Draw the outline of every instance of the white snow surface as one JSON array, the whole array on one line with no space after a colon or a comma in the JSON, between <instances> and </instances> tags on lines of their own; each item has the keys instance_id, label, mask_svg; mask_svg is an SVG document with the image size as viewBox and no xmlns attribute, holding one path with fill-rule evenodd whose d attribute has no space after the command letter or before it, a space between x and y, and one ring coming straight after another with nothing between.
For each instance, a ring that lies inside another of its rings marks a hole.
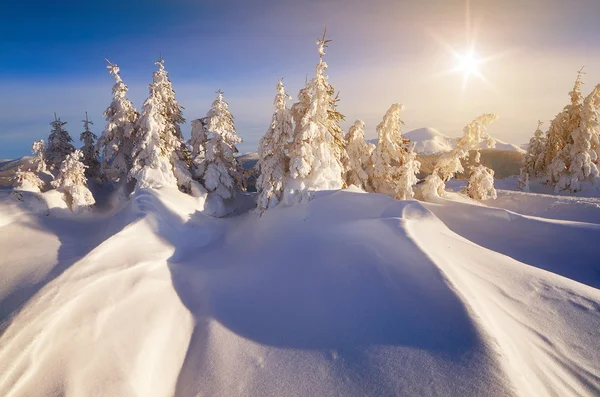
<instances>
[{"instance_id":1,"label":"white snow surface","mask_svg":"<svg viewBox=\"0 0 600 397\"><path fill-rule=\"evenodd\" d=\"M0 395L5 396L338 396L342 395L461 396L598 396L600 387L600 198L575 198L567 205L562 197L498 190L498 199L479 203L453 192L435 202L399 201L352 187L346 190L317 192L312 200L290 207L279 206L263 213L240 210L223 219L203 215L202 202L172 188L136 190L130 200L111 210L72 214L56 192L38 193L0 190L0 366Z\"/></svg>"},{"instance_id":2,"label":"white snow surface","mask_svg":"<svg viewBox=\"0 0 600 397\"><path fill-rule=\"evenodd\" d=\"M455 138L448 137L432 127L423 127L402 134L404 138L410 139L410 141L415 143L415 152L419 155L435 155L450 151L455 147ZM511 144L495 138L496 143L495 150L515 151L523 154L527 151L520 145ZM481 149L489 149L484 141L479 147ZM377 144L377 138L367 141L372 143Z\"/></svg>"},{"instance_id":3,"label":"white snow surface","mask_svg":"<svg viewBox=\"0 0 600 397\"><path fill-rule=\"evenodd\" d=\"M410 139L410 141L415 143L415 152L420 155L431 155L440 154L451 150L454 146L454 140L444 135L435 129L429 127L425 127L410 131L404 134L403 137Z\"/></svg>"}]
</instances>

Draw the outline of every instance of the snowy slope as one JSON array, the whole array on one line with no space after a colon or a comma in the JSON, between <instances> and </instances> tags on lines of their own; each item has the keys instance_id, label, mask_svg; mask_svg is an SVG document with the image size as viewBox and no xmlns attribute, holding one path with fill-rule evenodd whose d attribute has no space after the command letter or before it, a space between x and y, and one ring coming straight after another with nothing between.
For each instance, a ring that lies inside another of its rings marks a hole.
<instances>
[{"instance_id":1,"label":"snowy slope","mask_svg":"<svg viewBox=\"0 0 600 397\"><path fill-rule=\"evenodd\" d=\"M452 150L455 145L455 138L451 138L430 127L424 127L403 133L403 137L410 139L410 143L415 143L415 152L420 155L427 156L440 154ZM508 151L517 152L523 154L527 151L518 145L511 144L495 138L496 142L496 145L494 149L500 151ZM479 149L488 149L485 142L479 145ZM373 139L368 141L377 145L377 139Z\"/></svg>"},{"instance_id":2,"label":"snowy slope","mask_svg":"<svg viewBox=\"0 0 600 397\"><path fill-rule=\"evenodd\" d=\"M410 139L410 141L415 143L415 152L420 155L431 155L440 154L452 150L454 144L452 139L442 134L438 131L432 128L426 127L413 130L403 134L404 138Z\"/></svg>"},{"instance_id":3,"label":"snowy slope","mask_svg":"<svg viewBox=\"0 0 600 397\"><path fill-rule=\"evenodd\" d=\"M495 150L513 151L518 153L525 154L527 149L523 149L520 145L510 144L496 138L493 139L496 141ZM480 150L481 149L487 149L487 146L485 142L484 142L479 145Z\"/></svg>"},{"instance_id":4,"label":"snowy slope","mask_svg":"<svg viewBox=\"0 0 600 397\"><path fill-rule=\"evenodd\" d=\"M201 202L172 190L141 190L121 208L106 213L75 217L59 206L55 196L25 193L17 200L11 192L0 192L0 249L8 254L0 258L0 389L2 396L57 395L143 396L334 395L479 395L492 396L597 395L600 391L600 263L589 241L600 241L600 225L530 217L469 202L445 201L426 205L351 190L318 193L313 201L293 207L220 219L203 216ZM574 249L561 257L548 250L548 239L556 234Z\"/></svg>"}]
</instances>

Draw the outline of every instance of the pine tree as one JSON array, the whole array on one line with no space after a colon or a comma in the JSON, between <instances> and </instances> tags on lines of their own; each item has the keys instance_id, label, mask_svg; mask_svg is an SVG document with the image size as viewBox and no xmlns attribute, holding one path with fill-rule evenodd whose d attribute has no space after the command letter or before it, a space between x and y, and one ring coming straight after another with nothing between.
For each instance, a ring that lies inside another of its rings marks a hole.
<instances>
[{"instance_id":1,"label":"pine tree","mask_svg":"<svg viewBox=\"0 0 600 397\"><path fill-rule=\"evenodd\" d=\"M182 116L182 108L177 102L162 59L155 63L159 69L153 74L153 82L149 86L149 95L144 104L142 112L138 120L133 152L133 165L129 174L131 178L136 179L139 187L157 188L165 186L178 186L182 191L190 192L192 180L189 168L190 157L181 134L180 125L185 121Z\"/></svg>"},{"instance_id":2,"label":"pine tree","mask_svg":"<svg viewBox=\"0 0 600 397\"><path fill-rule=\"evenodd\" d=\"M202 118L191 121L191 137L188 143L191 149L191 155L192 161L191 168L191 172L194 179L201 180L205 170L206 146L208 141L207 120L206 118Z\"/></svg>"},{"instance_id":3,"label":"pine tree","mask_svg":"<svg viewBox=\"0 0 600 397\"><path fill-rule=\"evenodd\" d=\"M257 166L260 173L256 185L259 193L257 203L259 210L265 210L276 205L282 200L284 186L288 173L289 166L287 157L285 152L285 148L292 135L293 129L293 124L291 112L286 103L290 97L285 91L282 81L278 80L276 87L276 94L274 102L275 110L273 114L271 124L264 137L260 140L258 150L259 158Z\"/></svg>"},{"instance_id":4,"label":"pine tree","mask_svg":"<svg viewBox=\"0 0 600 397\"><path fill-rule=\"evenodd\" d=\"M440 156L432 174L427 177L421 188L421 194L425 200L431 200L444 195L445 182L454 177L456 173L464 172L461 160L468 158L470 151L476 150L475 164L475 168L471 174L474 178L472 183L476 184L484 181L485 177L492 175L492 188L493 186L493 173L479 168L480 155L479 150L479 145L483 142L487 142L487 147L494 147L496 142L488 135L486 126L498 118L496 114L483 114L464 127L463 132L463 136L457 140L455 148L451 151L445 153ZM488 192L491 195L496 193Z\"/></svg>"},{"instance_id":5,"label":"pine tree","mask_svg":"<svg viewBox=\"0 0 600 397\"><path fill-rule=\"evenodd\" d=\"M66 156L75 151L75 147L71 144L72 138L63 127L68 123L60 121L60 118L56 118L56 113L54 114L55 120L51 122L52 130L49 136L45 156L46 162L49 168L52 169L59 167L62 162L66 157Z\"/></svg>"},{"instance_id":6,"label":"pine tree","mask_svg":"<svg viewBox=\"0 0 600 397\"><path fill-rule=\"evenodd\" d=\"M33 157L31 160L33 167L33 171L38 173L43 172L47 172L46 161L45 156L46 146L44 140L35 141L32 145L32 151Z\"/></svg>"},{"instance_id":7,"label":"pine tree","mask_svg":"<svg viewBox=\"0 0 600 397\"><path fill-rule=\"evenodd\" d=\"M107 59L109 72L116 81L112 89L113 99L111 103L104 113L107 124L97 144L102 156L102 162L101 167L103 175L107 179L120 179L128 175L133 163L133 141L135 134L135 126L139 116L132 104L126 97L128 87L123 82L119 74L120 69L116 64L112 64Z\"/></svg>"},{"instance_id":8,"label":"pine tree","mask_svg":"<svg viewBox=\"0 0 600 397\"><path fill-rule=\"evenodd\" d=\"M87 187L87 180L85 176L85 170L86 166L80 161L82 157L81 151L77 150L67 156L61 164L57 178L52 182L52 186L63 193L65 196L65 201L74 213L78 213L87 208L93 205L95 201L91 192Z\"/></svg>"},{"instance_id":9,"label":"pine tree","mask_svg":"<svg viewBox=\"0 0 600 397\"><path fill-rule=\"evenodd\" d=\"M525 173L531 176L538 176L544 171L544 157L546 142L546 138L544 132L541 130L542 122L538 120L538 126L532 138L530 139L527 151L523 159L522 167Z\"/></svg>"},{"instance_id":10,"label":"pine tree","mask_svg":"<svg viewBox=\"0 0 600 397\"><path fill-rule=\"evenodd\" d=\"M86 167L85 174L88 178L93 178L95 179L100 177L100 164L98 160L98 150L96 146L96 142L97 136L89 129L89 125L94 123L89 121L87 111L86 113L86 119L81 121L84 123L84 132L81 133L80 138L81 142L84 144L81 150L83 157L83 163Z\"/></svg>"},{"instance_id":11,"label":"pine tree","mask_svg":"<svg viewBox=\"0 0 600 397\"><path fill-rule=\"evenodd\" d=\"M598 111L600 108L600 83L594 89L585 99L583 103L580 123L579 127L573 130L570 137L572 142L565 147L562 151L566 154L565 170L561 173L556 186L556 191L568 189L572 192L581 190L580 182L590 178L596 186L600 186L600 173L596 164L598 160L597 153L592 147L593 143L598 141L600 133L598 118Z\"/></svg>"},{"instance_id":12,"label":"pine tree","mask_svg":"<svg viewBox=\"0 0 600 397\"><path fill-rule=\"evenodd\" d=\"M376 130L378 134L378 143L373 155L373 187L375 192L389 195L391 197L403 200L414 197L412 187L417 181L415 175L419 171L420 164L416 159L416 155L412 148L408 149L405 141L402 137L400 127L403 123L400 117L400 113L403 108L402 104L393 104L386 113L381 123L377 126Z\"/></svg>"},{"instance_id":13,"label":"pine tree","mask_svg":"<svg viewBox=\"0 0 600 397\"><path fill-rule=\"evenodd\" d=\"M346 185L354 185L366 191L373 191L371 184L370 177L373 172L373 166L372 155L376 146L365 141L364 132L364 122L361 120L356 120L350 129L346 138L346 152L348 157L348 161L345 167L346 171Z\"/></svg>"},{"instance_id":14,"label":"pine tree","mask_svg":"<svg viewBox=\"0 0 600 397\"><path fill-rule=\"evenodd\" d=\"M337 189L341 188L344 183L342 176L344 147L343 132L337 123L344 117L337 110L336 99L333 95L333 88L328 82L325 73L327 65L323 58L327 44L331 40L326 40L325 35L317 42L320 59L316 69L316 76L300 92L298 96L299 101L292 106L291 111L295 125L292 140L287 148L290 161L290 173L286 185L287 202L299 201L310 197L310 191L318 190Z\"/></svg>"},{"instance_id":15,"label":"pine tree","mask_svg":"<svg viewBox=\"0 0 600 397\"><path fill-rule=\"evenodd\" d=\"M241 168L235 156L238 151L236 144L243 141L237 134L234 126L233 117L228 109L228 105L223 98L223 92L218 90L217 97L207 115L206 120L206 126L208 133L208 140L206 144L206 150L204 170L202 177L204 186L212 197L218 197L219 201L234 198L237 192L242 190Z\"/></svg>"},{"instance_id":16,"label":"pine tree","mask_svg":"<svg viewBox=\"0 0 600 397\"><path fill-rule=\"evenodd\" d=\"M570 163L569 153L571 150L573 142L572 137L572 132L580 126L582 117L583 103L583 98L581 91L583 67L578 73L573 89L569 94L571 99L571 103L565 107L561 113L559 113L551 123L547 136L547 141L545 155L545 165L548 174L549 180L557 186L559 181L563 175L568 170Z\"/></svg>"}]
</instances>

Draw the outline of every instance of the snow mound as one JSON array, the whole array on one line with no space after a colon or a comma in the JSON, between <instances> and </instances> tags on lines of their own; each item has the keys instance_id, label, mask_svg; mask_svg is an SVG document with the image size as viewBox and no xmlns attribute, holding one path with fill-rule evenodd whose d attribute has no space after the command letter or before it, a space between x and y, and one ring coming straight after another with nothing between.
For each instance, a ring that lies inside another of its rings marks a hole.
<instances>
[{"instance_id":1,"label":"snow mound","mask_svg":"<svg viewBox=\"0 0 600 397\"><path fill-rule=\"evenodd\" d=\"M0 219L8 220L0 228L0 281L0 395L198 396L283 395L597 395L600 390L600 317L599 264L592 261L590 250L579 252L585 241L599 241L600 225L532 219L508 211L445 200L425 206L415 201L396 201L384 196L353 190L318 192L312 200L289 208L279 207L260 214L252 212L220 219L204 216L198 201L173 189L138 189L122 208L104 215L76 217L65 211L33 212L9 195L0 197ZM545 236L550 233L580 241L567 260L540 253ZM533 247L527 257L525 243L516 246L513 240L528 234ZM511 226L511 237L501 233Z\"/></svg>"}]
</instances>

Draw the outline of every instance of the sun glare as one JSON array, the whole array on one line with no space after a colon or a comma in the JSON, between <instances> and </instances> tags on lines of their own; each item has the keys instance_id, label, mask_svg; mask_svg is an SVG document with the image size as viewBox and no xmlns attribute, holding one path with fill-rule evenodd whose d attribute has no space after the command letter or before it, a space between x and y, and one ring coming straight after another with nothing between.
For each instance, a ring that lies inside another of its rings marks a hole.
<instances>
[{"instance_id":1,"label":"sun glare","mask_svg":"<svg viewBox=\"0 0 600 397\"><path fill-rule=\"evenodd\" d=\"M464 76L468 78L471 75L480 73L479 68L481 61L472 53L467 53L469 54L458 56L458 62L457 69L462 72Z\"/></svg>"}]
</instances>

